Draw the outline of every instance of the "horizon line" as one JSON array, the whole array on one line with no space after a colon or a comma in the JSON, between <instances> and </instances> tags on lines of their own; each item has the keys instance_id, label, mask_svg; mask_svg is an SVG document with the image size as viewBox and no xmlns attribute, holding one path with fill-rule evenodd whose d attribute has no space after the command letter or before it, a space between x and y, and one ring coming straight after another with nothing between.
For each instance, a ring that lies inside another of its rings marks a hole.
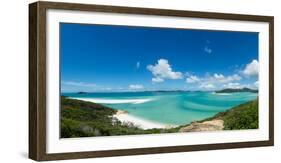
<instances>
[{"instance_id":1,"label":"horizon line","mask_svg":"<svg viewBox=\"0 0 281 163\"><path fill-rule=\"evenodd\" d=\"M183 90L179 89L173 90L132 90L116 91L64 91L66 92L62 91L59 93L122 93L139 92L214 92L227 89L245 89L245 88L250 89L255 91L259 91L259 89L254 89L246 87L242 87L244 88L227 88L214 90Z\"/></svg>"}]
</instances>

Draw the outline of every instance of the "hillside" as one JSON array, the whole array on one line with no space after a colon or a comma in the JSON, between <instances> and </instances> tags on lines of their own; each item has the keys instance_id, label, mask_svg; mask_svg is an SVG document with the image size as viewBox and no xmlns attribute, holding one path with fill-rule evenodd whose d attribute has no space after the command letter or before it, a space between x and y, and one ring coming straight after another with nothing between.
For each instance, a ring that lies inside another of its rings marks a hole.
<instances>
[{"instance_id":1,"label":"hillside","mask_svg":"<svg viewBox=\"0 0 281 163\"><path fill-rule=\"evenodd\" d=\"M62 106L61 111L61 138L80 137L100 136L121 135L151 134L161 133L176 132L174 129L152 129L144 130L135 125L131 123L122 123L117 119L112 116L118 111L111 108L95 103L61 97L61 102Z\"/></svg>"},{"instance_id":2,"label":"hillside","mask_svg":"<svg viewBox=\"0 0 281 163\"><path fill-rule=\"evenodd\" d=\"M222 112L219 113L214 116L200 121L192 122L191 124L181 127L179 131L182 132L204 131L228 130L232 130L251 129L257 129L258 127L258 100L256 99L257 100L250 101L234 107L226 111Z\"/></svg>"},{"instance_id":3,"label":"hillside","mask_svg":"<svg viewBox=\"0 0 281 163\"><path fill-rule=\"evenodd\" d=\"M235 88L229 88L221 90L217 91L214 92L218 93L228 93L243 92L247 92L258 93L258 90L251 89L247 88L233 89Z\"/></svg>"},{"instance_id":4,"label":"hillside","mask_svg":"<svg viewBox=\"0 0 281 163\"><path fill-rule=\"evenodd\" d=\"M231 109L221 113L218 113L215 117L223 120L224 122L224 130L228 130L245 129L257 129L258 127L258 101L257 99L237 106Z\"/></svg>"}]
</instances>

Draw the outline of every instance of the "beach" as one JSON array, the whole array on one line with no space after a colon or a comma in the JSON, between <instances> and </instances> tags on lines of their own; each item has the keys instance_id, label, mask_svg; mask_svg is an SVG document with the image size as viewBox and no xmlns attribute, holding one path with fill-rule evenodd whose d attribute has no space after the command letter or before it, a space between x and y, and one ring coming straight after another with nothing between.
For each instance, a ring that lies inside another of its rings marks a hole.
<instances>
[{"instance_id":1,"label":"beach","mask_svg":"<svg viewBox=\"0 0 281 163\"><path fill-rule=\"evenodd\" d=\"M145 103L153 100L151 99L127 99L123 100L113 99L106 99L90 98L72 98L75 99L85 101L91 102L105 104L103 103L110 104L125 104L123 103L140 104Z\"/></svg>"},{"instance_id":2,"label":"beach","mask_svg":"<svg viewBox=\"0 0 281 163\"><path fill-rule=\"evenodd\" d=\"M148 121L150 120L145 120L141 118L139 118L135 116L130 115L128 112L120 110L118 110L116 114L112 117L118 118L117 119L123 123L128 123L128 122L132 123L140 128L144 129L161 128L167 128L176 127L176 126L164 124L156 122Z\"/></svg>"},{"instance_id":3,"label":"beach","mask_svg":"<svg viewBox=\"0 0 281 163\"><path fill-rule=\"evenodd\" d=\"M131 123L138 127L142 129L164 128L166 128L176 127L176 125L172 125L156 122L137 117L130 114L126 111L122 110L117 110L116 114L112 116L115 118L117 118L120 122L125 123ZM95 103L99 103L104 104L102 103L113 104L128 103L135 104L139 104L147 102L152 101L151 99L136 99L118 100L114 100L110 99L110 100L105 99L87 98L71 98L74 99Z\"/></svg>"}]
</instances>

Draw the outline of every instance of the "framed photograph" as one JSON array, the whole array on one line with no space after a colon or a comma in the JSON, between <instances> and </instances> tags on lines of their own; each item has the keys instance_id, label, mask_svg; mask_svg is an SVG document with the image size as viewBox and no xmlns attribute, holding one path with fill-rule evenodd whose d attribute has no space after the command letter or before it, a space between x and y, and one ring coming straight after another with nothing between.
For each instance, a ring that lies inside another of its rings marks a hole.
<instances>
[{"instance_id":1,"label":"framed photograph","mask_svg":"<svg viewBox=\"0 0 281 163\"><path fill-rule=\"evenodd\" d=\"M247 15L156 9L48 2L38 2L29 4L29 158L36 160L51 160L130 155L221 149L266 146L274 146L274 105L273 40L274 18L270 16Z\"/></svg>"}]
</instances>

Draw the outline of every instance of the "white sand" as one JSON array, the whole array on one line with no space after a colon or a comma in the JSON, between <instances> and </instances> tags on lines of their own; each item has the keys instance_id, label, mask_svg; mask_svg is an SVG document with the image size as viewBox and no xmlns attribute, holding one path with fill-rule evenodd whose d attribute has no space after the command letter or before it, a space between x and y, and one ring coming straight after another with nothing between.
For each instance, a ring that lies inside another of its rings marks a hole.
<instances>
[{"instance_id":1,"label":"white sand","mask_svg":"<svg viewBox=\"0 0 281 163\"><path fill-rule=\"evenodd\" d=\"M105 99L89 98L71 98L74 99L85 101L97 103L106 104L119 104L126 103L139 104L151 101L153 99L119 99L121 100L117 99L119 100L115 99Z\"/></svg>"},{"instance_id":2,"label":"white sand","mask_svg":"<svg viewBox=\"0 0 281 163\"><path fill-rule=\"evenodd\" d=\"M122 122L130 122L139 127L143 129L161 128L169 128L174 127L176 126L166 125L168 124L163 124L156 122L154 122L147 120L142 119L131 115L123 111L119 110L118 111L113 117L115 117Z\"/></svg>"},{"instance_id":3,"label":"white sand","mask_svg":"<svg viewBox=\"0 0 281 163\"><path fill-rule=\"evenodd\" d=\"M147 120L145 120L141 118L133 116L124 111L120 110L116 111L118 112L112 116L116 118L120 121L123 122L130 122L139 127L143 129L162 128L169 128L174 127L176 126L165 124L160 123ZM114 104L127 103L138 104L147 102L153 100L151 99L124 99L120 100L106 99L85 98L71 98L74 99L91 102L105 104Z\"/></svg>"}]
</instances>

